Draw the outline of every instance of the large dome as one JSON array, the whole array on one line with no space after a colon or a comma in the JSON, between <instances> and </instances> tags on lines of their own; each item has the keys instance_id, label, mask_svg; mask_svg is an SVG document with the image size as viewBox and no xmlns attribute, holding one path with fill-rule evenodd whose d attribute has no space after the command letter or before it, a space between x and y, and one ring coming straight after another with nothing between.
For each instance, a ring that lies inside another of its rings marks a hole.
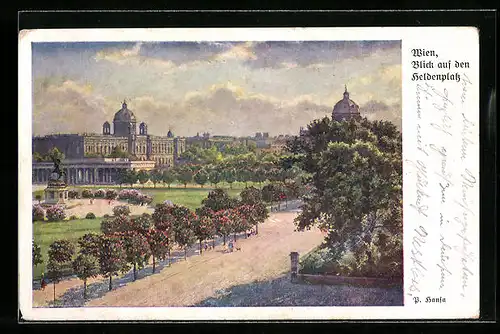
<instances>
[{"instance_id":1,"label":"large dome","mask_svg":"<svg viewBox=\"0 0 500 334\"><path fill-rule=\"evenodd\" d=\"M360 115L359 110L359 105L349 98L349 94L346 87L343 98L335 104L332 113L332 117L337 120L348 119L346 118L356 117Z\"/></svg>"},{"instance_id":2,"label":"large dome","mask_svg":"<svg viewBox=\"0 0 500 334\"><path fill-rule=\"evenodd\" d=\"M115 113L113 121L124 122L136 122L136 118L132 111L127 108L127 104L124 102L122 105L122 109L121 109Z\"/></svg>"}]
</instances>

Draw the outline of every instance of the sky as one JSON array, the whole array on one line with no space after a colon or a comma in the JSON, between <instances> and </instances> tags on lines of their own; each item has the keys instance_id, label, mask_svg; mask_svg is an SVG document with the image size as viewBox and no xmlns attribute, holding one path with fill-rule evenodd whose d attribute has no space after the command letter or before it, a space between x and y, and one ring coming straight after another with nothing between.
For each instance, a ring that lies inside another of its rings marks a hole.
<instances>
[{"instance_id":1,"label":"sky","mask_svg":"<svg viewBox=\"0 0 500 334\"><path fill-rule=\"evenodd\" d=\"M288 42L273 41L268 42L123 42L33 43L33 135L44 135L52 133L101 133L104 121L112 123L113 115L120 109L124 98L140 124L143 120L148 126L148 134L166 135L170 128L176 136L190 136L205 132L215 135L246 136L268 131L271 136L282 134L297 134L301 126L305 126L313 120L331 115L334 104L341 99L346 84L351 98L359 105L361 114L371 119L389 120L401 127L401 41L318 41Z\"/></svg>"}]
</instances>

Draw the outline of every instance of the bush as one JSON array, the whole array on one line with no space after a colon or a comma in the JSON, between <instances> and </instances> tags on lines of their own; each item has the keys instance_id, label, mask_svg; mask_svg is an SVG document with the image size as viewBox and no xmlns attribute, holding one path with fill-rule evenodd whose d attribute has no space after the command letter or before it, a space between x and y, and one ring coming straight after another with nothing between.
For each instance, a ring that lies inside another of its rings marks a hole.
<instances>
[{"instance_id":1,"label":"bush","mask_svg":"<svg viewBox=\"0 0 500 334\"><path fill-rule=\"evenodd\" d=\"M69 220L76 220L79 218L75 215L73 215L69 217Z\"/></svg>"},{"instance_id":2,"label":"bush","mask_svg":"<svg viewBox=\"0 0 500 334\"><path fill-rule=\"evenodd\" d=\"M118 192L114 189L108 189L105 194L105 198L109 200L113 200L117 198L118 194Z\"/></svg>"},{"instance_id":3,"label":"bush","mask_svg":"<svg viewBox=\"0 0 500 334\"><path fill-rule=\"evenodd\" d=\"M39 205L33 205L32 212L32 216L33 222L38 221L44 221L45 216L45 212L43 208Z\"/></svg>"},{"instance_id":4,"label":"bush","mask_svg":"<svg viewBox=\"0 0 500 334\"><path fill-rule=\"evenodd\" d=\"M66 214L63 207L59 205L53 205L46 210L46 214L48 221L53 222L65 220Z\"/></svg>"},{"instance_id":5,"label":"bush","mask_svg":"<svg viewBox=\"0 0 500 334\"><path fill-rule=\"evenodd\" d=\"M85 219L96 219L96 217L94 213L90 212L85 216Z\"/></svg>"},{"instance_id":6,"label":"bush","mask_svg":"<svg viewBox=\"0 0 500 334\"><path fill-rule=\"evenodd\" d=\"M93 190L88 189L84 189L81 194L82 198L93 198L94 196L93 192L91 191Z\"/></svg>"},{"instance_id":7,"label":"bush","mask_svg":"<svg viewBox=\"0 0 500 334\"><path fill-rule=\"evenodd\" d=\"M332 259L330 257L328 253L328 249L324 248L317 248L306 255L300 262L299 268L301 273L308 274L325 274L327 270L325 268L327 265L332 263Z\"/></svg>"},{"instance_id":8,"label":"bush","mask_svg":"<svg viewBox=\"0 0 500 334\"><path fill-rule=\"evenodd\" d=\"M115 216L124 215L128 216L130 214L130 210L128 206L124 205L120 206L117 206L113 208L113 215Z\"/></svg>"},{"instance_id":9,"label":"bush","mask_svg":"<svg viewBox=\"0 0 500 334\"><path fill-rule=\"evenodd\" d=\"M94 196L96 198L104 198L106 194L106 190L102 189L99 189L95 191Z\"/></svg>"},{"instance_id":10,"label":"bush","mask_svg":"<svg viewBox=\"0 0 500 334\"><path fill-rule=\"evenodd\" d=\"M69 190L68 192L68 196L70 199L74 199L79 198L79 194L78 191L74 190Z\"/></svg>"}]
</instances>

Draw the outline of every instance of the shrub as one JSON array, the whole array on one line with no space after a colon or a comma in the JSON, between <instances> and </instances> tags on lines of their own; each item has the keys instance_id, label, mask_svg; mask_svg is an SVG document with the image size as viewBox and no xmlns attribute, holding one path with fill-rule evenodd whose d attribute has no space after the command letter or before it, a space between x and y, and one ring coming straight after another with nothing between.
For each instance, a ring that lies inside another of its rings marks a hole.
<instances>
[{"instance_id":1,"label":"shrub","mask_svg":"<svg viewBox=\"0 0 500 334\"><path fill-rule=\"evenodd\" d=\"M105 198L109 200L113 200L117 198L118 194L118 192L114 189L108 189L105 194Z\"/></svg>"},{"instance_id":2,"label":"shrub","mask_svg":"<svg viewBox=\"0 0 500 334\"><path fill-rule=\"evenodd\" d=\"M90 212L85 216L85 219L96 219L96 217L94 213Z\"/></svg>"},{"instance_id":3,"label":"shrub","mask_svg":"<svg viewBox=\"0 0 500 334\"><path fill-rule=\"evenodd\" d=\"M94 196L96 198L104 198L106 194L106 190L102 189L99 189L95 191Z\"/></svg>"},{"instance_id":4,"label":"shrub","mask_svg":"<svg viewBox=\"0 0 500 334\"><path fill-rule=\"evenodd\" d=\"M43 208L39 205L34 204L32 210L32 216L33 222L36 221L44 221L45 216L45 212Z\"/></svg>"},{"instance_id":5,"label":"shrub","mask_svg":"<svg viewBox=\"0 0 500 334\"><path fill-rule=\"evenodd\" d=\"M53 205L46 210L46 214L48 221L52 222L61 221L66 217L66 214L63 207L59 205Z\"/></svg>"},{"instance_id":6,"label":"shrub","mask_svg":"<svg viewBox=\"0 0 500 334\"><path fill-rule=\"evenodd\" d=\"M75 215L71 215L69 218L69 220L76 220L79 218Z\"/></svg>"},{"instance_id":7,"label":"shrub","mask_svg":"<svg viewBox=\"0 0 500 334\"><path fill-rule=\"evenodd\" d=\"M124 205L120 205L122 206L117 206L113 208L113 215L115 216L124 215L128 216L130 214L130 210L128 206Z\"/></svg>"},{"instance_id":8,"label":"shrub","mask_svg":"<svg viewBox=\"0 0 500 334\"><path fill-rule=\"evenodd\" d=\"M82 198L90 198L94 197L94 195L92 191L93 190L88 189L84 189L81 194Z\"/></svg>"},{"instance_id":9,"label":"shrub","mask_svg":"<svg viewBox=\"0 0 500 334\"><path fill-rule=\"evenodd\" d=\"M69 190L68 192L68 196L70 199L74 199L79 198L79 194L78 191L74 190ZM83 196L83 191L82 194Z\"/></svg>"}]
</instances>

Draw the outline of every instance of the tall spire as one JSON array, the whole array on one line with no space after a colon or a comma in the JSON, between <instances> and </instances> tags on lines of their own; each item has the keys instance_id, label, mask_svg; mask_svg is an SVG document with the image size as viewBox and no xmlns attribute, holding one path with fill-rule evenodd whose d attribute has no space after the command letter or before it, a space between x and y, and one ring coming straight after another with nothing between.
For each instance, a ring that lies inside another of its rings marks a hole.
<instances>
[{"instance_id":1,"label":"tall spire","mask_svg":"<svg viewBox=\"0 0 500 334\"><path fill-rule=\"evenodd\" d=\"M347 90L347 86L345 83L345 91L343 95L344 97L344 99L349 99L349 94Z\"/></svg>"},{"instance_id":2,"label":"tall spire","mask_svg":"<svg viewBox=\"0 0 500 334\"><path fill-rule=\"evenodd\" d=\"M127 105L125 97L122 104L122 108L124 109L128 106Z\"/></svg>"},{"instance_id":3,"label":"tall spire","mask_svg":"<svg viewBox=\"0 0 500 334\"><path fill-rule=\"evenodd\" d=\"M345 93L349 92L347 90L347 85L345 83Z\"/></svg>"}]
</instances>

